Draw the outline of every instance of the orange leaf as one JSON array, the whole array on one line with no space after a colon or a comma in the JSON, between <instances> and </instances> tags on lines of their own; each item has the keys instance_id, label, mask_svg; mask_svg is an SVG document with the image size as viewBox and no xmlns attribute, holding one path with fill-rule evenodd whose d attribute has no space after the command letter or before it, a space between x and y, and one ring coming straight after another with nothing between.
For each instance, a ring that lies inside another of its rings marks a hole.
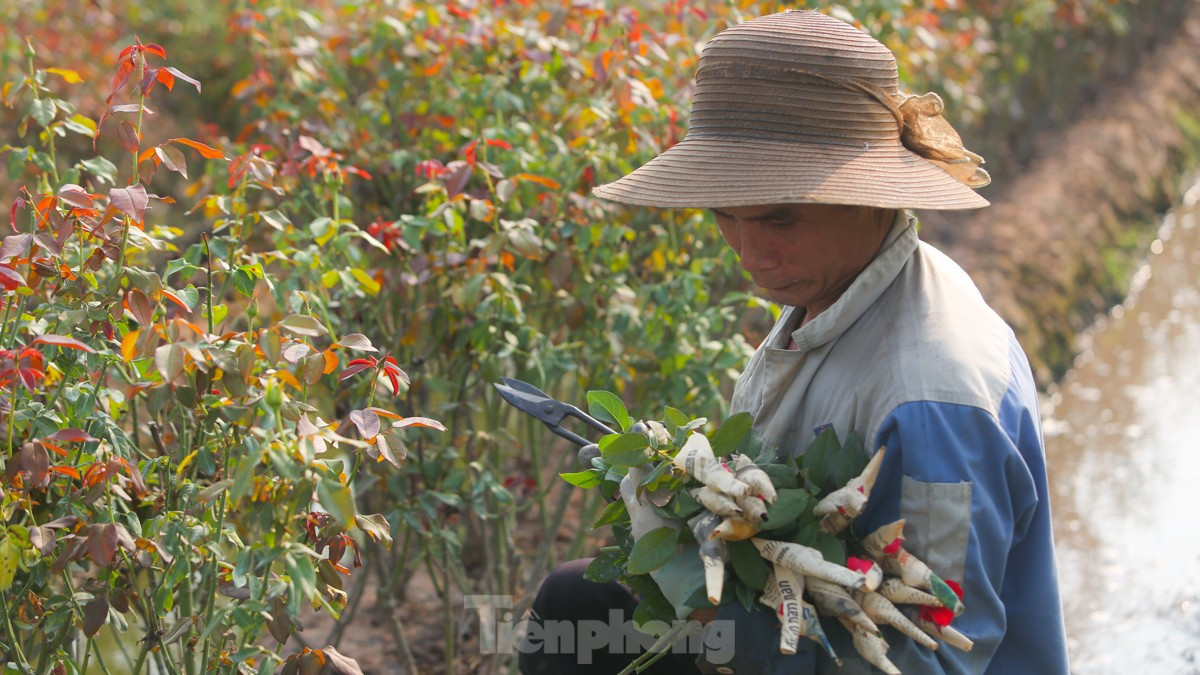
<instances>
[{"instance_id":1,"label":"orange leaf","mask_svg":"<svg viewBox=\"0 0 1200 675\"><path fill-rule=\"evenodd\" d=\"M136 343L140 333L140 329L129 332L122 338L121 345L121 352L123 360L127 363L131 362L136 355Z\"/></svg>"},{"instance_id":2,"label":"orange leaf","mask_svg":"<svg viewBox=\"0 0 1200 675\"><path fill-rule=\"evenodd\" d=\"M554 190L560 188L560 184L552 179L542 176L526 173L520 173L511 178L516 181L523 181L532 182L543 186L549 189Z\"/></svg>"},{"instance_id":3,"label":"orange leaf","mask_svg":"<svg viewBox=\"0 0 1200 675\"><path fill-rule=\"evenodd\" d=\"M48 467L50 471L62 474L73 478L77 480L81 480L81 476L77 469L67 466L56 465Z\"/></svg>"},{"instance_id":4,"label":"orange leaf","mask_svg":"<svg viewBox=\"0 0 1200 675\"><path fill-rule=\"evenodd\" d=\"M272 374L271 377L291 386L295 389L300 390L301 386L299 382L293 374L289 371L283 370L279 370Z\"/></svg>"},{"instance_id":5,"label":"orange leaf","mask_svg":"<svg viewBox=\"0 0 1200 675\"><path fill-rule=\"evenodd\" d=\"M67 456L70 454L63 448L55 444L49 442L43 439L39 441L43 446L61 456Z\"/></svg>"},{"instance_id":6,"label":"orange leaf","mask_svg":"<svg viewBox=\"0 0 1200 675\"><path fill-rule=\"evenodd\" d=\"M323 352L325 363L323 369L323 374L328 374L332 372L337 368L339 361L337 355L330 349Z\"/></svg>"},{"instance_id":7,"label":"orange leaf","mask_svg":"<svg viewBox=\"0 0 1200 675\"><path fill-rule=\"evenodd\" d=\"M227 159L220 150L214 148L194 140L183 138L172 138L167 141L182 144L197 150L203 157L210 159Z\"/></svg>"},{"instance_id":8,"label":"orange leaf","mask_svg":"<svg viewBox=\"0 0 1200 675\"><path fill-rule=\"evenodd\" d=\"M96 353L96 350L84 343L76 339L68 337L55 335L43 335L34 339L30 344L47 344L74 349L90 353Z\"/></svg>"},{"instance_id":9,"label":"orange leaf","mask_svg":"<svg viewBox=\"0 0 1200 675\"><path fill-rule=\"evenodd\" d=\"M375 413L380 416L398 420L406 419L402 415L377 407L370 407L366 409Z\"/></svg>"}]
</instances>

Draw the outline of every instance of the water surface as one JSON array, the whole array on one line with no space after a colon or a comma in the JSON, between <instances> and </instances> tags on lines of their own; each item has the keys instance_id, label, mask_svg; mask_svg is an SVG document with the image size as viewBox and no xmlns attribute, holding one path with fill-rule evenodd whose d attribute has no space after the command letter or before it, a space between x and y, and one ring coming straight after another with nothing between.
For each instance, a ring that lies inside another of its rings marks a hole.
<instances>
[{"instance_id":1,"label":"water surface","mask_svg":"<svg viewBox=\"0 0 1200 675\"><path fill-rule=\"evenodd\" d=\"M1137 274L1129 300L1090 332L1075 367L1051 393L1043 412L1057 543L1072 670L1078 674L1186 675L1200 673L1200 396L1200 205L1200 182L1189 191L1182 206L1166 216L1147 263Z\"/></svg>"}]
</instances>

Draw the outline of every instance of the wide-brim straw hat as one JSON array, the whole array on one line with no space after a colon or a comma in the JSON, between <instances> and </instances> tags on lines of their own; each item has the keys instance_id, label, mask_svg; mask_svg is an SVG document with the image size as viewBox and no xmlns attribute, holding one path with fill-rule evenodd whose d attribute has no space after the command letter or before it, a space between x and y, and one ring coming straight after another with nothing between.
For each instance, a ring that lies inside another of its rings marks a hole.
<instances>
[{"instance_id":1,"label":"wide-brim straw hat","mask_svg":"<svg viewBox=\"0 0 1200 675\"><path fill-rule=\"evenodd\" d=\"M594 189L596 196L628 204L661 207L713 208L798 203L847 204L891 208L932 209L970 209L989 205L971 188L988 184L987 174L977 167L983 160L963 148L957 133L941 118L941 101L936 95L908 96L899 91L895 57L883 44L846 22L812 11L790 11L750 20L720 32L704 47L697 72L688 133L683 140L623 178Z\"/></svg>"}]
</instances>

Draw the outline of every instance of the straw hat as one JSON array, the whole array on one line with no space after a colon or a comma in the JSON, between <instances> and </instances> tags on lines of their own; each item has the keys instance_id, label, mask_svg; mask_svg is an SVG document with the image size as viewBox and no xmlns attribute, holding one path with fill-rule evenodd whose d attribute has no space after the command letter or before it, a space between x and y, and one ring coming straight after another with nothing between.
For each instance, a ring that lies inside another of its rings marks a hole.
<instances>
[{"instance_id":1,"label":"straw hat","mask_svg":"<svg viewBox=\"0 0 1200 675\"><path fill-rule=\"evenodd\" d=\"M688 135L680 142L624 178L594 189L596 196L628 204L663 207L713 208L791 203L855 204L887 208L940 209L981 208L989 203L972 190L990 182L979 166L983 159L964 149L957 133L941 116L942 103L935 93L912 97L899 92L895 57L885 46L852 25L813 11L789 11L747 21L719 33L704 48L697 73Z\"/></svg>"}]
</instances>

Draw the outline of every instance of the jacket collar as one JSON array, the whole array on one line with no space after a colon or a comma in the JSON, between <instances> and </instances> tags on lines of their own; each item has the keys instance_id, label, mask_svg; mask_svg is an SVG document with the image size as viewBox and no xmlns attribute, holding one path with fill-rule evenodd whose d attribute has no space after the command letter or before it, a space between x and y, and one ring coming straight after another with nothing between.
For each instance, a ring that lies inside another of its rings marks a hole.
<instances>
[{"instance_id":1,"label":"jacket collar","mask_svg":"<svg viewBox=\"0 0 1200 675\"><path fill-rule=\"evenodd\" d=\"M917 247L916 219L906 211L899 211L879 253L858 276L834 304L808 323L792 332L792 336L801 352L819 347L839 337L870 307L876 302L884 291L898 275ZM792 324L797 310L793 307L788 307L784 325Z\"/></svg>"}]
</instances>

